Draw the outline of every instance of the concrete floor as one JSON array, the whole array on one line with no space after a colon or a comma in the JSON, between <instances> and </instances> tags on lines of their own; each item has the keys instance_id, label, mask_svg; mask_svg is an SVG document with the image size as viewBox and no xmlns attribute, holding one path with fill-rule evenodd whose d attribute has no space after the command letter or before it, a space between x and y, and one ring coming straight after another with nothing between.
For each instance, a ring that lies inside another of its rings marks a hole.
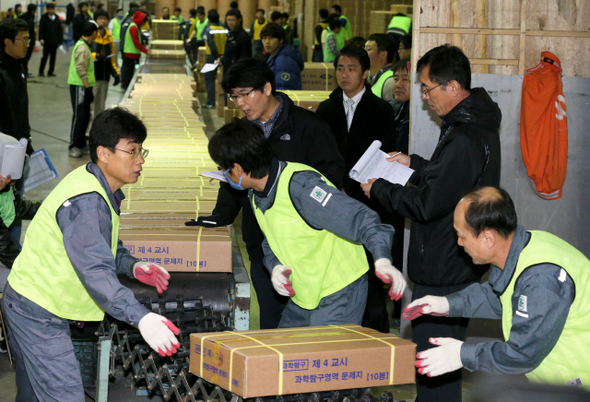
<instances>
[{"instance_id":1,"label":"concrete floor","mask_svg":"<svg viewBox=\"0 0 590 402\"><path fill-rule=\"evenodd\" d=\"M58 52L56 71L57 77L36 77L29 80L30 120L32 131L33 145L35 149L45 148L57 169L59 177L27 193L27 199L42 199L53 189L60 179L75 168L90 161L88 157L77 159L69 158L67 154L72 113L69 92L69 87L66 82L69 63L71 55ZM6 354L0 354L0 402L13 401L16 394L16 387L14 379L14 369L10 364ZM118 379L110 388L110 401L127 401L144 400L161 401L161 398L136 397L127 387L124 380ZM405 400L409 402L415 400L415 387L411 385L375 389L374 395L379 395L384 389L392 392L396 401ZM212 133L223 124L222 118L218 118L214 110L203 110L203 117L208 127L208 135ZM124 92L118 87L110 86L107 101L107 107L120 102ZM250 328L255 329L259 326L258 313L258 306L253 289ZM38 52L33 54L28 69L36 75L41 54ZM464 385L464 396L469 396L474 384L474 375L468 375ZM241 235L238 222L235 226L237 230L236 237L241 241ZM204 94L199 94L200 101L204 104ZM244 244L240 244L243 256L245 254ZM245 263L249 269L248 259L244 258Z\"/></svg>"}]
</instances>

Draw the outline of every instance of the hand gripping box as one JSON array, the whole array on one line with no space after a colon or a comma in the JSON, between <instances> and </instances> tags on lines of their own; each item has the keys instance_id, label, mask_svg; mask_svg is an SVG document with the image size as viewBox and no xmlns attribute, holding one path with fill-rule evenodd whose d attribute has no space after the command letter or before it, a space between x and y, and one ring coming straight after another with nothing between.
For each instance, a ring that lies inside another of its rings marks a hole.
<instances>
[{"instance_id":1,"label":"hand gripping box","mask_svg":"<svg viewBox=\"0 0 590 402\"><path fill-rule=\"evenodd\" d=\"M392 335L355 325L331 326L213 333L191 333L190 372L244 398L291 394L415 383L415 363L416 344Z\"/></svg>"}]
</instances>

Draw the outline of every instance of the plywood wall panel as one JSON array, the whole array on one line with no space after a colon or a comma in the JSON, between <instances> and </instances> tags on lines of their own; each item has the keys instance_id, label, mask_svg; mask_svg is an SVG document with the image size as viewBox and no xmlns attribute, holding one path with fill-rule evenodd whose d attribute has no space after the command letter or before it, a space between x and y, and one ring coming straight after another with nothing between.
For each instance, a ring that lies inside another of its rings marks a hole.
<instances>
[{"instance_id":1,"label":"plywood wall panel","mask_svg":"<svg viewBox=\"0 0 590 402\"><path fill-rule=\"evenodd\" d=\"M527 17L526 24L528 30L548 30L571 31L583 31L588 32L590 29L590 1L586 0L543 0L541 1L529 1L527 8Z\"/></svg>"},{"instance_id":2,"label":"plywood wall panel","mask_svg":"<svg viewBox=\"0 0 590 402\"><path fill-rule=\"evenodd\" d=\"M563 75L575 77L590 77L590 39L586 38L543 37L527 37L526 41L525 60L525 68L527 69L535 66L539 63L541 51L550 51L558 56L562 62Z\"/></svg>"}]
</instances>

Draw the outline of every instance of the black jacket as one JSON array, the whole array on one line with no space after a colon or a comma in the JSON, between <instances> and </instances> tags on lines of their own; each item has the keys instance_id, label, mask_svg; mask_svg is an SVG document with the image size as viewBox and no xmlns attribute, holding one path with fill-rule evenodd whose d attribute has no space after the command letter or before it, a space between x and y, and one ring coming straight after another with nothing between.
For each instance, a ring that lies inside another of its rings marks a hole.
<instances>
[{"instance_id":1,"label":"black jacket","mask_svg":"<svg viewBox=\"0 0 590 402\"><path fill-rule=\"evenodd\" d=\"M54 15L55 18L52 21L48 13L44 13L40 20L39 27L39 40L43 40L45 45L60 45L63 41L63 33L62 24L58 16Z\"/></svg>"},{"instance_id":2,"label":"black jacket","mask_svg":"<svg viewBox=\"0 0 590 402\"><path fill-rule=\"evenodd\" d=\"M396 132L396 143L394 148L396 152L403 152L404 154L408 154L409 146L409 134L410 112L410 100L402 103L397 103L394 107L395 130Z\"/></svg>"},{"instance_id":3,"label":"black jacket","mask_svg":"<svg viewBox=\"0 0 590 402\"><path fill-rule=\"evenodd\" d=\"M22 63L0 50L0 132L12 136L18 140L21 138L25 138L29 140L29 145L27 149L29 156L32 150L30 143L29 108L26 77Z\"/></svg>"},{"instance_id":4,"label":"black jacket","mask_svg":"<svg viewBox=\"0 0 590 402\"><path fill-rule=\"evenodd\" d=\"M295 105L287 95L277 92L277 96L283 98L283 108L275 124L268 142L278 160L302 163L314 168L323 174L338 188L342 188L342 182L344 163L328 126L316 117L313 113ZM251 261L262 262L263 253L261 245L264 238L255 218L247 197L247 191L235 191L226 183L221 183L217 202L213 215L222 215L227 219L226 224L232 223L243 206L242 225L243 237L247 247Z\"/></svg>"},{"instance_id":5,"label":"black jacket","mask_svg":"<svg viewBox=\"0 0 590 402\"><path fill-rule=\"evenodd\" d=\"M6 268L11 268L20 251L11 238L10 231L0 218L0 261ZM15 212L15 219L32 219L38 210L41 204L41 201L30 201L22 199L18 192L14 190L14 186L4 190L7 191L13 191Z\"/></svg>"},{"instance_id":6,"label":"black jacket","mask_svg":"<svg viewBox=\"0 0 590 402\"><path fill-rule=\"evenodd\" d=\"M462 101L443 118L439 142L430 160L426 160L417 155L411 155L411 167L415 171L410 180L411 186L404 187L379 179L372 186L371 195L390 210L395 211L412 220L408 258L408 270L410 279L417 284L432 286L443 286L458 285L478 281L490 266L475 266L471 259L457 243L457 238L453 226L453 210L463 195L476 186L499 185L501 158L500 138L498 132L501 120L501 111L482 87L471 90L471 95Z\"/></svg>"},{"instance_id":7,"label":"black jacket","mask_svg":"<svg viewBox=\"0 0 590 402\"><path fill-rule=\"evenodd\" d=\"M238 29L229 32L226 41L225 48L222 60L224 76L226 72L236 60L242 57L252 57L252 50L251 39L247 32L243 28L239 27Z\"/></svg>"},{"instance_id":8,"label":"black jacket","mask_svg":"<svg viewBox=\"0 0 590 402\"><path fill-rule=\"evenodd\" d=\"M36 38L35 29L35 15L30 13L28 11L24 13L18 18L25 20L27 22L31 43L34 46Z\"/></svg>"},{"instance_id":9,"label":"black jacket","mask_svg":"<svg viewBox=\"0 0 590 402\"><path fill-rule=\"evenodd\" d=\"M374 140L379 140L382 144L381 149L386 152L394 151L396 137L394 129L394 123L393 108L388 102L384 101L373 94L368 85L357 107L351 125L348 132L346 115L343 103L343 92L341 88L337 88L331 93L329 98L321 103L316 110L316 115L329 125L345 164L343 179L343 188L348 195L364 203L378 212L381 208L377 202L369 200L364 194L359 183L349 178L348 174Z\"/></svg>"},{"instance_id":10,"label":"black jacket","mask_svg":"<svg viewBox=\"0 0 590 402\"><path fill-rule=\"evenodd\" d=\"M73 31L73 35L74 43L75 43L81 38L85 21L87 21L91 19L89 15L90 14L83 15L85 14L79 13L75 15L75 16L72 23Z\"/></svg>"}]
</instances>

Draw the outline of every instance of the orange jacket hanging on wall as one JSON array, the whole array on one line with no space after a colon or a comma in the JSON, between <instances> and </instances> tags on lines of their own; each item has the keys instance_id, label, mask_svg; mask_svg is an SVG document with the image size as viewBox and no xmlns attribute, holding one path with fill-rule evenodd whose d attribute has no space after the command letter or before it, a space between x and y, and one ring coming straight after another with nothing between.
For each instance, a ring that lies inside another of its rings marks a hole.
<instances>
[{"instance_id":1,"label":"orange jacket hanging on wall","mask_svg":"<svg viewBox=\"0 0 590 402\"><path fill-rule=\"evenodd\" d=\"M520 139L522 156L529 177L534 190L541 198L548 200L561 198L563 185L566 177L568 144L567 137L567 123L565 99L562 88L560 59L550 52L541 52L541 61L536 67L528 69L523 81L521 111Z\"/></svg>"}]
</instances>

